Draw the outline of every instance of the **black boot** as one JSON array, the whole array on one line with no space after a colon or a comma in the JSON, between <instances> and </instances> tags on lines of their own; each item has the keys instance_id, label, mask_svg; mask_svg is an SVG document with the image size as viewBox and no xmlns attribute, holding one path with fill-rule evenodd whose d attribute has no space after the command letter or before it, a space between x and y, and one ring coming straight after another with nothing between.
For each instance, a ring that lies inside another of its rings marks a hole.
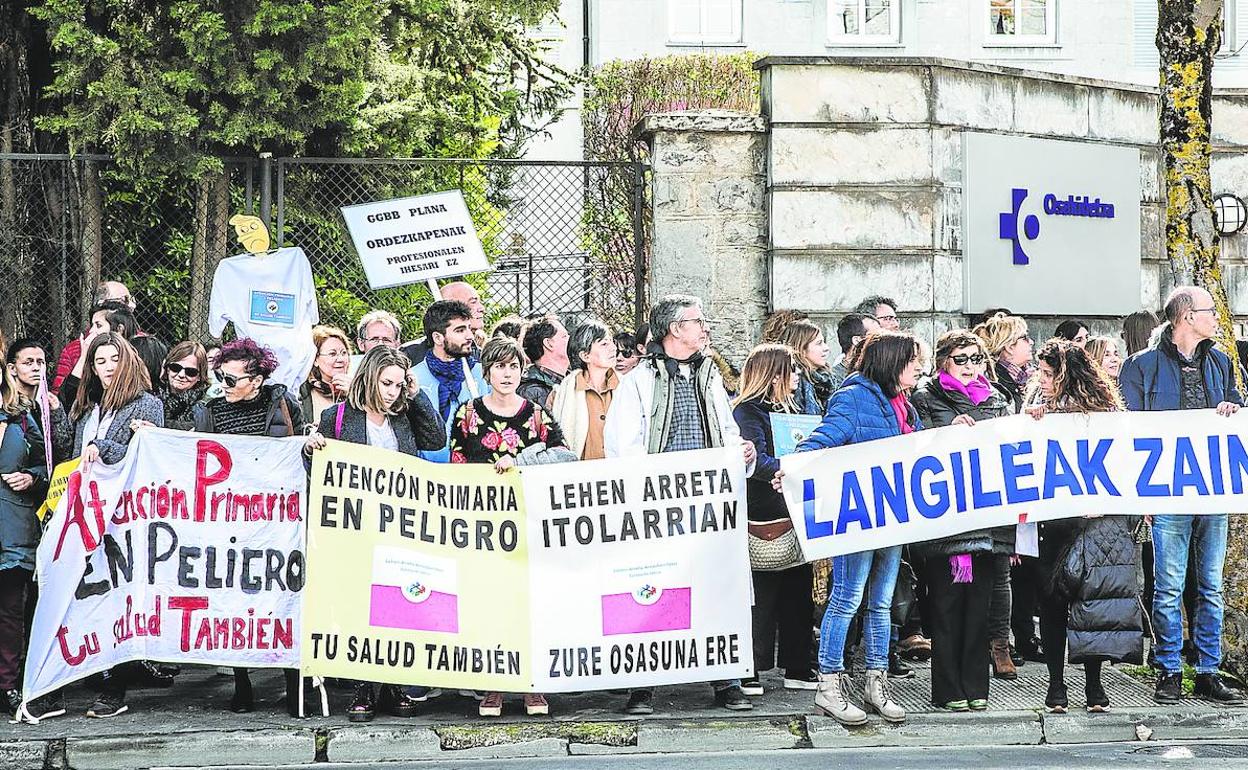
<instances>
[{"instance_id":1,"label":"black boot","mask_svg":"<svg viewBox=\"0 0 1248 770\"><path fill-rule=\"evenodd\" d=\"M409 718L417 714L419 707L418 702L406 694L400 686L391 684L381 685L376 706L377 710L396 717Z\"/></svg>"},{"instance_id":2,"label":"black boot","mask_svg":"<svg viewBox=\"0 0 1248 770\"><path fill-rule=\"evenodd\" d=\"M1153 699L1159 703L1170 704L1179 702L1182 696L1182 674L1178 672L1168 673L1163 671L1158 678Z\"/></svg>"},{"instance_id":3,"label":"black boot","mask_svg":"<svg viewBox=\"0 0 1248 770\"><path fill-rule=\"evenodd\" d=\"M912 669L902 663L896 649L890 649L888 660L888 673L890 678L897 679L911 678L914 674Z\"/></svg>"},{"instance_id":4,"label":"black boot","mask_svg":"<svg viewBox=\"0 0 1248 770\"><path fill-rule=\"evenodd\" d=\"M361 682L357 686L351 702L347 710L347 714L349 722L367 722L372 721L375 715L375 705L373 684L366 682Z\"/></svg>"},{"instance_id":5,"label":"black boot","mask_svg":"<svg viewBox=\"0 0 1248 770\"><path fill-rule=\"evenodd\" d=\"M235 713L250 713L254 707L254 699L252 686L247 669L235 667L234 672L234 693L230 701L229 710Z\"/></svg>"},{"instance_id":6,"label":"black boot","mask_svg":"<svg viewBox=\"0 0 1248 770\"><path fill-rule=\"evenodd\" d=\"M300 707L305 704L300 699L300 677L297 669L284 669L286 692L286 706L289 715L293 717L307 716L312 712L319 712L321 707L317 706L310 710L304 708L304 713L300 715ZM310 678L303 678L304 695L315 691Z\"/></svg>"},{"instance_id":7,"label":"black boot","mask_svg":"<svg viewBox=\"0 0 1248 770\"><path fill-rule=\"evenodd\" d=\"M1195 675L1194 692L1196 696L1217 702L1230 704L1235 703L1241 703L1245 700L1243 693L1236 689L1227 686L1217 673L1211 674L1199 674Z\"/></svg>"}]
</instances>

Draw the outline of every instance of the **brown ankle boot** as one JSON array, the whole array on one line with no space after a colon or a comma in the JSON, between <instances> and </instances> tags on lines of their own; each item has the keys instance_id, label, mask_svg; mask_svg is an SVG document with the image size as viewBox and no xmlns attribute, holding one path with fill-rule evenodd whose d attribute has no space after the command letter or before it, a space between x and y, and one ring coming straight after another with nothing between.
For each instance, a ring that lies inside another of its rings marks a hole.
<instances>
[{"instance_id":1,"label":"brown ankle boot","mask_svg":"<svg viewBox=\"0 0 1248 770\"><path fill-rule=\"evenodd\" d=\"M1012 680L1017 679L1017 670L1009 654L1009 645L1007 639L992 639L990 643L991 662L994 677L1005 680Z\"/></svg>"}]
</instances>

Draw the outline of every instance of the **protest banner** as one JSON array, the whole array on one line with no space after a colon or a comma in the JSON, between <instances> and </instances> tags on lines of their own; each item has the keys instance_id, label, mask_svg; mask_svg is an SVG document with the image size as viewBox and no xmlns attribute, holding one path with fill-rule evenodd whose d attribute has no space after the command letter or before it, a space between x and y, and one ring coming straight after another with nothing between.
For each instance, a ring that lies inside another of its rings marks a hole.
<instances>
[{"instance_id":1,"label":"protest banner","mask_svg":"<svg viewBox=\"0 0 1248 770\"><path fill-rule=\"evenodd\" d=\"M68 484L69 477L73 471L77 469L80 463L79 457L57 464L53 470L44 502L36 512L36 516L42 521L46 520L54 511Z\"/></svg>"},{"instance_id":2,"label":"protest banner","mask_svg":"<svg viewBox=\"0 0 1248 770\"><path fill-rule=\"evenodd\" d=\"M309 579L304 599L303 672L368 681L523 692L529 685L527 541L517 474L497 474L491 465L439 465L391 451L331 440L312 460L308 538Z\"/></svg>"},{"instance_id":3,"label":"protest banner","mask_svg":"<svg viewBox=\"0 0 1248 770\"><path fill-rule=\"evenodd\" d=\"M1177 513L1206 514L1248 511L1248 451L1241 436L1248 414L1220 418L1213 410L1173 412L1127 412L1086 415L1053 413L1038 421L1026 415L989 420L970 426L953 426L831 449L793 454L782 459L784 496L807 560L929 540L981 528L1074 517L1087 514L1134 515Z\"/></svg>"},{"instance_id":4,"label":"protest banner","mask_svg":"<svg viewBox=\"0 0 1248 770\"><path fill-rule=\"evenodd\" d=\"M732 678L750 671L750 578L745 540L744 469L738 449L526 468L500 475L489 465L439 465L385 450L330 441L313 459L308 538L309 580L304 598L303 673L392 683L511 692L558 692Z\"/></svg>"},{"instance_id":5,"label":"protest banner","mask_svg":"<svg viewBox=\"0 0 1248 770\"><path fill-rule=\"evenodd\" d=\"M748 675L754 669L751 636L751 580L746 539L745 468L739 447L734 447L624 459L526 467L521 473L528 515L534 687L539 692L595 690L732 679Z\"/></svg>"},{"instance_id":6,"label":"protest banner","mask_svg":"<svg viewBox=\"0 0 1248 770\"><path fill-rule=\"evenodd\" d=\"M386 288L488 270L489 265L470 213L460 190L451 190L424 195L342 207L343 217L372 289Z\"/></svg>"},{"instance_id":7,"label":"protest banner","mask_svg":"<svg viewBox=\"0 0 1248 770\"><path fill-rule=\"evenodd\" d=\"M304 586L304 520L306 479L301 457L302 440L209 435L151 428L138 431L123 460L111 466L98 462L72 472L38 549L36 570L40 592L32 628L22 693L28 700L123 662L137 659L247 667L293 667L297 665L299 632L298 595Z\"/></svg>"}]
</instances>

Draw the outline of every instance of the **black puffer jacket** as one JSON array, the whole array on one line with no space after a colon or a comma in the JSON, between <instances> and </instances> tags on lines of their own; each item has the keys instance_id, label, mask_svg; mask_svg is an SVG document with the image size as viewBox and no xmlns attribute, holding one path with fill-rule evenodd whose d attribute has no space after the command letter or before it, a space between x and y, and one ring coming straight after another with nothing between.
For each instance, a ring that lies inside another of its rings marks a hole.
<instances>
[{"instance_id":1,"label":"black puffer jacket","mask_svg":"<svg viewBox=\"0 0 1248 770\"><path fill-rule=\"evenodd\" d=\"M1097 660L1141 664L1143 653L1142 609L1136 585L1139 554L1133 535L1137 518L1123 515L1065 520L1067 538L1055 537L1051 540L1065 540L1064 547L1053 565L1052 590L1071 601L1067 634L1070 664ZM1049 536L1056 534L1052 526L1044 526Z\"/></svg>"},{"instance_id":2,"label":"black puffer jacket","mask_svg":"<svg viewBox=\"0 0 1248 770\"><path fill-rule=\"evenodd\" d=\"M988 398L976 405L963 393L946 389L936 375L919 384L911 398L923 426L928 429L950 426L956 417L965 414L971 416L976 422L1014 414L1012 402L995 383ZM999 554L1012 554L1015 546L1015 527L1008 526L975 530L921 544L919 548L928 556L948 556L981 552L991 552Z\"/></svg>"}]
</instances>

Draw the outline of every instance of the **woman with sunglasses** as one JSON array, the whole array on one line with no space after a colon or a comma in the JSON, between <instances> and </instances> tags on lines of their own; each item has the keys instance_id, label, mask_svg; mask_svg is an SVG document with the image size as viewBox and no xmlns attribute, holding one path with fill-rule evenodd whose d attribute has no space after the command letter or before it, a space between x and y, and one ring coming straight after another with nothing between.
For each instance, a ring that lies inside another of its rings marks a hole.
<instances>
[{"instance_id":1,"label":"woman with sunglasses","mask_svg":"<svg viewBox=\"0 0 1248 770\"><path fill-rule=\"evenodd\" d=\"M164 403L165 415L165 427L188 431L194 429L193 411L205 398L209 385L207 374L207 359L204 345L194 341L183 341L174 345L164 358L157 394Z\"/></svg>"},{"instance_id":2,"label":"woman with sunglasses","mask_svg":"<svg viewBox=\"0 0 1248 770\"><path fill-rule=\"evenodd\" d=\"M303 435L305 423L300 406L282 384L265 382L277 368L278 363L272 351L249 338L240 338L224 345L218 354L216 376L224 389L224 395L208 400L193 410L194 430L204 433L282 438ZM235 713L251 712L254 705L252 686L246 668L235 668L235 691L228 708ZM297 670L286 670L287 708L292 715L298 715L299 698Z\"/></svg>"},{"instance_id":3,"label":"woman with sunglasses","mask_svg":"<svg viewBox=\"0 0 1248 770\"><path fill-rule=\"evenodd\" d=\"M107 331L95 335L87 346L84 359L91 364L84 369L81 382L76 392L70 417L75 420L74 454L80 457L84 473L95 463L114 465L122 460L136 431L146 425L163 426L164 409L158 398L151 394L149 374L135 350L123 336L117 332ZM126 712L127 669L119 666L105 673L101 691L87 713L87 717L106 718Z\"/></svg>"},{"instance_id":4,"label":"woman with sunglasses","mask_svg":"<svg viewBox=\"0 0 1248 770\"><path fill-rule=\"evenodd\" d=\"M1010 526L977 530L921 544L914 549L923 556L920 565L928 590L923 619L932 639L932 705L952 711L986 710L990 682L986 662L990 648L994 673L1001 678L1017 678L1008 648L1010 625L1010 557L1014 550L1014 530ZM952 330L938 337L935 350L936 375L921 383L911 398L923 425L929 428L964 425L1013 414L1012 401L985 376L988 360L982 340L967 330Z\"/></svg>"},{"instance_id":5,"label":"woman with sunglasses","mask_svg":"<svg viewBox=\"0 0 1248 770\"><path fill-rule=\"evenodd\" d=\"M318 324L312 331L316 354L312 368L305 383L300 387L299 396L305 422L314 425L327 408L342 402L345 398L350 384L351 346L346 333L336 327Z\"/></svg>"}]
</instances>

